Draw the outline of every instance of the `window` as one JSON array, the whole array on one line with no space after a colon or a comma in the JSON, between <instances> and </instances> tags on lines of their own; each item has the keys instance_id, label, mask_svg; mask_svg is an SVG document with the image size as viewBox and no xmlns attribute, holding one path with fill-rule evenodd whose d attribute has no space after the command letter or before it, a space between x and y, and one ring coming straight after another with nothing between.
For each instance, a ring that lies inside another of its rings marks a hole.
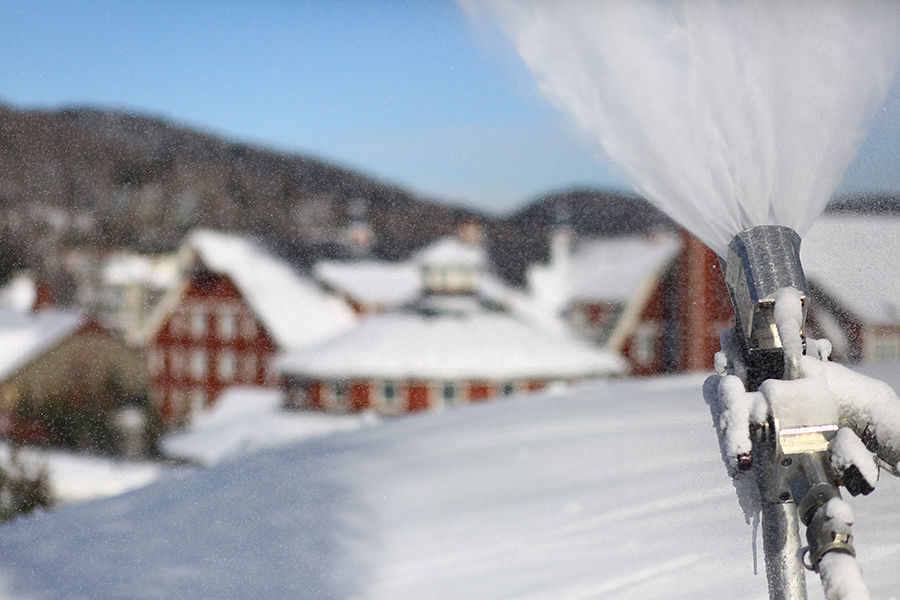
<instances>
[{"instance_id":1,"label":"window","mask_svg":"<svg viewBox=\"0 0 900 600\"><path fill-rule=\"evenodd\" d=\"M442 390L442 398L444 402L450 404L454 403L457 399L457 387L452 383L443 383Z\"/></svg>"},{"instance_id":2,"label":"window","mask_svg":"<svg viewBox=\"0 0 900 600\"><path fill-rule=\"evenodd\" d=\"M179 311L171 313L170 320L170 326L171 334L176 337L179 337L183 335L185 330L185 318L183 313Z\"/></svg>"},{"instance_id":3,"label":"window","mask_svg":"<svg viewBox=\"0 0 900 600\"><path fill-rule=\"evenodd\" d=\"M206 406L206 395L203 388L198 387L191 390L190 403L190 412L195 415L202 411Z\"/></svg>"},{"instance_id":4,"label":"window","mask_svg":"<svg viewBox=\"0 0 900 600\"><path fill-rule=\"evenodd\" d=\"M242 337L247 338L254 338L257 333L257 328L255 320L250 314L244 314L241 319L241 333Z\"/></svg>"},{"instance_id":5,"label":"window","mask_svg":"<svg viewBox=\"0 0 900 600\"><path fill-rule=\"evenodd\" d=\"M225 309L218 315L218 331L217 331L219 339L223 341L230 341L236 336L237 330L237 321L235 313L229 309Z\"/></svg>"},{"instance_id":6,"label":"window","mask_svg":"<svg viewBox=\"0 0 900 600\"><path fill-rule=\"evenodd\" d=\"M207 373L207 353L202 349L194 349L191 355L191 375L196 380L205 380Z\"/></svg>"},{"instance_id":7,"label":"window","mask_svg":"<svg viewBox=\"0 0 900 600\"><path fill-rule=\"evenodd\" d=\"M201 339L207 334L207 316L205 312L202 308L196 308L191 315L191 334L194 339Z\"/></svg>"},{"instance_id":8,"label":"window","mask_svg":"<svg viewBox=\"0 0 900 600\"><path fill-rule=\"evenodd\" d=\"M157 376L164 372L165 364L165 355L162 349L157 347L150 350L148 358L148 368L151 375Z\"/></svg>"},{"instance_id":9,"label":"window","mask_svg":"<svg viewBox=\"0 0 900 600\"><path fill-rule=\"evenodd\" d=\"M185 410L184 402L184 394L183 390L179 389L173 389L171 392L171 402L173 406L175 411L180 414Z\"/></svg>"},{"instance_id":10,"label":"window","mask_svg":"<svg viewBox=\"0 0 900 600\"><path fill-rule=\"evenodd\" d=\"M895 361L900 359L900 339L894 337L881 335L873 338L870 346L871 360L876 361Z\"/></svg>"},{"instance_id":11,"label":"window","mask_svg":"<svg viewBox=\"0 0 900 600\"><path fill-rule=\"evenodd\" d=\"M170 351L170 372L173 377L180 377L184 372L185 364L184 366L185 359L184 350L181 348L172 348Z\"/></svg>"},{"instance_id":12,"label":"window","mask_svg":"<svg viewBox=\"0 0 900 600\"><path fill-rule=\"evenodd\" d=\"M224 350L219 353L218 360L217 371L219 379L224 382L229 382L233 380L236 370L236 357L233 351L229 350Z\"/></svg>"},{"instance_id":13,"label":"window","mask_svg":"<svg viewBox=\"0 0 900 600\"><path fill-rule=\"evenodd\" d=\"M241 378L246 382L251 382L256 380L258 367L256 353L248 352L241 356Z\"/></svg>"},{"instance_id":14,"label":"window","mask_svg":"<svg viewBox=\"0 0 900 600\"><path fill-rule=\"evenodd\" d=\"M640 325L635 331L633 344L634 354L634 360L640 364L647 364L656 358L656 332L654 327L647 325Z\"/></svg>"},{"instance_id":15,"label":"window","mask_svg":"<svg viewBox=\"0 0 900 600\"><path fill-rule=\"evenodd\" d=\"M382 389L382 397L386 405L390 405L396 402L398 396L397 389L397 385L393 382L384 382Z\"/></svg>"},{"instance_id":16,"label":"window","mask_svg":"<svg viewBox=\"0 0 900 600\"><path fill-rule=\"evenodd\" d=\"M343 408L344 406L346 395L346 386L344 382L334 382L332 385L332 394L334 402L337 408Z\"/></svg>"},{"instance_id":17,"label":"window","mask_svg":"<svg viewBox=\"0 0 900 600\"><path fill-rule=\"evenodd\" d=\"M509 396L515 393L515 384L511 382L505 382L501 387L501 394L504 396Z\"/></svg>"},{"instance_id":18,"label":"window","mask_svg":"<svg viewBox=\"0 0 900 600\"><path fill-rule=\"evenodd\" d=\"M262 372L263 380L265 385L276 385L278 382L279 374L270 367L271 356L267 354L259 356L259 362Z\"/></svg>"}]
</instances>

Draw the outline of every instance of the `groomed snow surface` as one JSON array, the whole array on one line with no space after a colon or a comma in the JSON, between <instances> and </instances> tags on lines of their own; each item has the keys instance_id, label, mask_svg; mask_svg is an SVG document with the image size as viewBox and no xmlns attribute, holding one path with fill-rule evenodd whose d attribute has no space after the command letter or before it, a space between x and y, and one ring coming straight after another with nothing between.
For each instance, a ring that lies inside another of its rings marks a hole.
<instances>
[{"instance_id":1,"label":"groomed snow surface","mask_svg":"<svg viewBox=\"0 0 900 600\"><path fill-rule=\"evenodd\" d=\"M173 472L143 489L26 518L0 528L0 599L135 598L360 599L698 599L767 599L761 540L754 553L753 528L746 524L721 460L713 424L701 393L704 376L599 382L574 389L395 419L362 419L350 429L293 442L289 435L261 450L252 440L265 436L266 419L257 414L255 434L244 432L250 454L213 453L215 466ZM870 497L846 498L855 516L854 533L862 572L875 600L900 598L900 482L885 474ZM813 574L807 577L810 599L822 599L821 585Z\"/></svg>"}]
</instances>

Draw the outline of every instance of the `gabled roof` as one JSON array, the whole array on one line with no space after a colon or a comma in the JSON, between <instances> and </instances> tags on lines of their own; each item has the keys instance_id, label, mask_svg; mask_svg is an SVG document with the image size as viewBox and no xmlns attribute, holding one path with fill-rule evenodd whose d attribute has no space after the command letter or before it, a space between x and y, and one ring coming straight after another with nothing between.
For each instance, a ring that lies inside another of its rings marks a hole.
<instances>
[{"instance_id":1,"label":"gabled roof","mask_svg":"<svg viewBox=\"0 0 900 600\"><path fill-rule=\"evenodd\" d=\"M275 367L283 373L329 379L351 378L448 380L471 379L499 380L526 378L574 378L604 376L620 373L625 369L622 361L611 353L599 350L570 337L555 335L528 325L504 312L477 307L475 299L451 298L452 304L446 311L401 310L371 317L353 329L321 344L297 353L280 356Z\"/></svg>"},{"instance_id":2,"label":"gabled roof","mask_svg":"<svg viewBox=\"0 0 900 600\"><path fill-rule=\"evenodd\" d=\"M643 237L621 237L617 238L588 240L579 244L569 259L567 280L570 301L622 304L631 300L645 279L655 276L666 268L680 251L681 245L675 237L662 237L654 240Z\"/></svg>"},{"instance_id":3,"label":"gabled roof","mask_svg":"<svg viewBox=\"0 0 900 600\"><path fill-rule=\"evenodd\" d=\"M807 279L821 287L824 291L867 324L900 324L900 218L893 216L841 215L823 215L801 241L801 259Z\"/></svg>"},{"instance_id":4,"label":"gabled roof","mask_svg":"<svg viewBox=\"0 0 900 600\"><path fill-rule=\"evenodd\" d=\"M36 313L0 310L0 379L6 379L36 358L45 353L76 332L84 322L84 318L81 314L47 310Z\"/></svg>"},{"instance_id":5,"label":"gabled roof","mask_svg":"<svg viewBox=\"0 0 900 600\"><path fill-rule=\"evenodd\" d=\"M348 304L322 290L315 282L298 274L290 265L267 252L246 238L207 230L198 230L191 233L184 244L183 251L214 273L226 276L233 282L249 306L282 350L294 350L329 337L351 326L356 319Z\"/></svg>"},{"instance_id":6,"label":"gabled roof","mask_svg":"<svg viewBox=\"0 0 900 600\"><path fill-rule=\"evenodd\" d=\"M382 261L367 260L355 262L341 261L320 261L314 267L314 275L322 282L355 300L368 305L393 307L412 300L422 292L422 277L419 266L411 262L394 263Z\"/></svg>"}]
</instances>

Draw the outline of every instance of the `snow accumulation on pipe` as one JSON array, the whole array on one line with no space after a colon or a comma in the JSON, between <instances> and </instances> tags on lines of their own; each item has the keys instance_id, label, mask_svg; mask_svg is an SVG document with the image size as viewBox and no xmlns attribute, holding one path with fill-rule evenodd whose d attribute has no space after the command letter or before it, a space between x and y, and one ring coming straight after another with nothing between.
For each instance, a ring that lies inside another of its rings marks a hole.
<instances>
[{"instance_id":1,"label":"snow accumulation on pipe","mask_svg":"<svg viewBox=\"0 0 900 600\"><path fill-rule=\"evenodd\" d=\"M817 567L827 600L870 600L870 594L863 580L860 568L854 555L843 552L827 552L818 559ZM820 508L816 516L823 524L823 530L831 537L845 535L849 537L854 518L851 507L840 498L833 498Z\"/></svg>"},{"instance_id":2,"label":"snow accumulation on pipe","mask_svg":"<svg viewBox=\"0 0 900 600\"><path fill-rule=\"evenodd\" d=\"M802 341L802 334L804 327L803 297L800 291L792 287L784 287L777 291L775 297L774 316L776 326L785 356L785 374L787 379L798 379L804 377L800 364L800 358L803 354Z\"/></svg>"},{"instance_id":3,"label":"snow accumulation on pipe","mask_svg":"<svg viewBox=\"0 0 900 600\"><path fill-rule=\"evenodd\" d=\"M828 362L826 358L809 354L809 349L820 347L819 340L807 339L807 355L802 357L801 362L805 376L792 387L788 381L766 382L759 392L747 392L738 376L726 372L723 359L720 374L712 377L704 388L706 401L711 406L724 460L730 476L737 474L738 457L750 447L750 427L765 422L773 399L792 422L807 420L812 416L821 421L819 413L811 415L825 406L829 419L836 415L838 424L849 430L836 436L831 446L836 468L842 461L857 465L865 478L872 484L878 477L870 468L871 455L862 455L866 451L875 453L881 465L895 475L900 476L900 399L891 387L884 382L858 373L840 364ZM800 385L806 388L803 395L810 398L809 390L819 390L813 395L820 401L804 406L794 393ZM852 432L863 445L846 439ZM722 334L734 335L731 329ZM729 370L735 369L729 361Z\"/></svg>"},{"instance_id":4,"label":"snow accumulation on pipe","mask_svg":"<svg viewBox=\"0 0 900 600\"><path fill-rule=\"evenodd\" d=\"M821 367L821 372L825 379L837 406L840 425L850 428L863 442L869 450L875 452L884 467L896 476L900 476L900 400L894 390L886 383L855 372L836 363L824 362Z\"/></svg>"},{"instance_id":5,"label":"snow accumulation on pipe","mask_svg":"<svg viewBox=\"0 0 900 600\"><path fill-rule=\"evenodd\" d=\"M879 476L879 469L873 453L868 450L856 434L850 429L846 427L841 427L830 444L831 456L830 460L832 468L843 477L851 468L856 467L867 485L872 489L876 486Z\"/></svg>"}]
</instances>

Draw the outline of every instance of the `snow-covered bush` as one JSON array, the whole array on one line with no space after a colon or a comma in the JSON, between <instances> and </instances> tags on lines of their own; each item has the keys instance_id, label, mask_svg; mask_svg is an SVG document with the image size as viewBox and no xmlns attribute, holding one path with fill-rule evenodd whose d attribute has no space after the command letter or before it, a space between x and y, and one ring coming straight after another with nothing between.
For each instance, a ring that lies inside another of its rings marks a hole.
<instances>
[{"instance_id":1,"label":"snow-covered bush","mask_svg":"<svg viewBox=\"0 0 900 600\"><path fill-rule=\"evenodd\" d=\"M6 522L18 516L30 513L41 508L50 508L53 504L46 468L41 466L31 465L23 462L15 451L0 452L0 522Z\"/></svg>"}]
</instances>

